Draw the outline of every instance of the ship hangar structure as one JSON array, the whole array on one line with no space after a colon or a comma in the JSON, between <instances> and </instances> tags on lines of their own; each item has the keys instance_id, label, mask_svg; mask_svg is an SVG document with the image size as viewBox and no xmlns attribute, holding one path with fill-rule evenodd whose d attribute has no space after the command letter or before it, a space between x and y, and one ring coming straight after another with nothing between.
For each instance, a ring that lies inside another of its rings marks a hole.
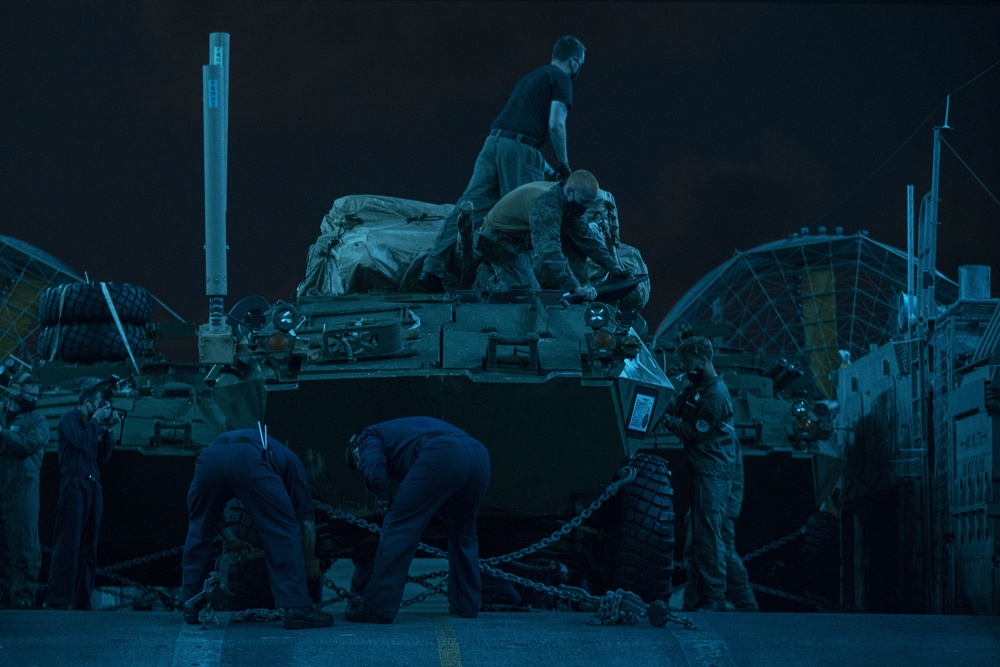
<instances>
[{"instance_id":1,"label":"ship hangar structure","mask_svg":"<svg viewBox=\"0 0 1000 667\"><path fill-rule=\"evenodd\" d=\"M685 335L704 334L716 343L716 361L732 393L746 467L746 499L737 531L737 548L751 558L773 552L814 567L805 589L815 597L839 600L839 607L875 612L997 614L1000 610L997 584L1000 459L996 444L1000 346L1000 309L989 293L989 267L962 266L957 283L936 272L930 316L920 317L907 267L916 275L917 261L902 251L870 239L866 232L827 234L822 227L816 235L807 230L735 255L706 275L680 299L657 328L655 350L669 369L676 342ZM655 447L672 462L676 486L683 484L679 441L659 432ZM765 584L778 565L749 563L751 579ZM796 538L783 533L798 520L806 521Z\"/></svg>"}]
</instances>

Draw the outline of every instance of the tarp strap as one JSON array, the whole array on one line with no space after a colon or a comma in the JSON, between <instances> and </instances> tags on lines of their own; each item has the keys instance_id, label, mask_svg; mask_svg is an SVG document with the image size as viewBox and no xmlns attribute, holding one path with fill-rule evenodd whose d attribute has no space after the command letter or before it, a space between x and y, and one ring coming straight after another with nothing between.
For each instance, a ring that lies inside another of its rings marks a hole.
<instances>
[{"instance_id":1,"label":"tarp strap","mask_svg":"<svg viewBox=\"0 0 1000 667\"><path fill-rule=\"evenodd\" d=\"M142 375L136 362L123 327L113 301L108 290L107 283L101 281L100 285L113 319L126 350L135 370L137 375Z\"/></svg>"}]
</instances>

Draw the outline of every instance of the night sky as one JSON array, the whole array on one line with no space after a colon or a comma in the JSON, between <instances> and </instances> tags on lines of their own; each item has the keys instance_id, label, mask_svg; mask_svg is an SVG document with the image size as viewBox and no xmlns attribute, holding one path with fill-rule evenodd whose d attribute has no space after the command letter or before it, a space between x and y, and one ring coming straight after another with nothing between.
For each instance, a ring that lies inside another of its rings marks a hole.
<instances>
[{"instance_id":1,"label":"night sky","mask_svg":"<svg viewBox=\"0 0 1000 667\"><path fill-rule=\"evenodd\" d=\"M932 126L943 123L945 97L952 92L947 146L943 150L938 268L954 279L960 264L992 265L992 295L1000 297L1000 129L1000 44L1000 6L981 5L687 3L101 2L6 2L0 10L0 130L4 169L0 188L0 231L49 252L91 279L140 284L194 324L206 322L201 67L207 63L210 32L231 33L228 232L229 307L248 293L290 299L305 270L306 253L334 199L347 194L378 194L449 204L460 196L489 127L519 76L549 61L552 44L561 34L575 34L589 48L567 124L570 163L593 171L618 202L624 242L639 247L650 268L653 295L643 314L654 328L678 298L704 274L733 255L807 227L868 229L873 239L906 249L906 184L914 184L917 200L930 189Z\"/></svg>"}]
</instances>

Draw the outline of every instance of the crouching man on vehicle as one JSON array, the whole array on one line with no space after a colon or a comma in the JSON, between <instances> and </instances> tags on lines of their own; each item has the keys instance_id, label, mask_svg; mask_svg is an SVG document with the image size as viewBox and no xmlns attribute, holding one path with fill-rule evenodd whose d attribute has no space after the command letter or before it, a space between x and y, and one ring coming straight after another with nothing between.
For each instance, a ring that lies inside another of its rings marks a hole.
<instances>
[{"instance_id":1,"label":"crouching man on vehicle","mask_svg":"<svg viewBox=\"0 0 1000 667\"><path fill-rule=\"evenodd\" d=\"M439 512L448 525L448 588L449 612L455 616L474 618L479 612L482 596L476 519L490 480L490 459L485 446L461 430L445 422L427 417L411 417L387 421L367 427L351 438L346 451L347 465L364 475L367 487L375 494L384 513L380 540L362 601L350 605L345 616L347 621L367 623L392 623L399 610L410 566L422 535L435 513ZM400 482L396 497L391 496L390 477Z\"/></svg>"},{"instance_id":2,"label":"crouching man on vehicle","mask_svg":"<svg viewBox=\"0 0 1000 667\"><path fill-rule=\"evenodd\" d=\"M314 508L304 467L296 455L282 443L258 430L246 429L226 432L215 439L196 459L194 478L188 493L189 528L182 555L182 594L184 600L190 600L203 590L204 581L212 570L216 521L228 501L234 497L244 504L261 538L270 587L277 607L284 608L284 628L291 629L330 627L334 622L332 615L314 608L308 590L307 578L317 580L321 577L319 562L315 555L315 525ZM184 605L184 618L188 624L198 624L198 610L206 601ZM222 530L226 543L236 548L249 546Z\"/></svg>"}]
</instances>

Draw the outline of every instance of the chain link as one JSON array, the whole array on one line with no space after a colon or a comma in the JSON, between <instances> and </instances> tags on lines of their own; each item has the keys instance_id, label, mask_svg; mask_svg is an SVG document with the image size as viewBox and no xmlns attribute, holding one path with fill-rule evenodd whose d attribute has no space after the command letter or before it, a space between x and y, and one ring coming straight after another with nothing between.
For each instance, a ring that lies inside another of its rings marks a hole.
<instances>
[{"instance_id":1,"label":"chain link","mask_svg":"<svg viewBox=\"0 0 1000 667\"><path fill-rule=\"evenodd\" d=\"M232 622L268 622L282 620L284 619L284 610L280 609L254 608L240 611L232 614L230 618Z\"/></svg>"},{"instance_id":2,"label":"chain link","mask_svg":"<svg viewBox=\"0 0 1000 667\"><path fill-rule=\"evenodd\" d=\"M635 624L641 615L622 607L623 600L630 596L638 600L634 593L619 590L600 596L594 596L579 588L550 586L492 567L504 563L509 564L549 547L577 528L625 485L633 481L638 471L632 466L626 466L618 470L617 479L609 484L598 498L576 516L548 536L529 546L510 553L480 560L480 569L487 574L579 605L597 609L591 623L599 625L616 624ZM174 548L132 559L99 569L97 573L120 583L159 594L179 607L183 601L114 573L118 571L180 553L183 547ZM415 577L408 577L408 581L426 586L428 590L402 603L403 607L416 604L434 595L443 593L447 585L447 570ZM342 520L377 534L382 531L379 525L334 508L316 500L314 505L335 520ZM258 608L237 612L231 617L234 622L264 622L284 619L283 610ZM337 597L323 603L323 607L350 598L350 592L326 578L323 585L337 592ZM219 622L210 604L199 611L199 621L204 624ZM419 549L437 558L447 558L447 552L424 543L419 543ZM669 614L668 620L690 627L694 627L689 619ZM761 548L744 558L746 560L781 545L777 543ZM432 586L426 581L443 576L440 582ZM793 535L779 542L783 544L799 534L797 530Z\"/></svg>"},{"instance_id":3,"label":"chain link","mask_svg":"<svg viewBox=\"0 0 1000 667\"><path fill-rule=\"evenodd\" d=\"M183 546L173 547L156 553L127 560L120 563L104 567L97 570L95 574L103 575L129 568L133 566L150 562L180 553L183 550Z\"/></svg>"},{"instance_id":4,"label":"chain link","mask_svg":"<svg viewBox=\"0 0 1000 667\"><path fill-rule=\"evenodd\" d=\"M788 534L743 556L742 557L743 562L745 563L782 546L804 535L806 531L806 525L804 525Z\"/></svg>"},{"instance_id":5,"label":"chain link","mask_svg":"<svg viewBox=\"0 0 1000 667\"><path fill-rule=\"evenodd\" d=\"M511 563L546 548L564 537L579 526L625 485L630 483L636 478L637 470L634 466L626 466L618 470L618 479L612 481L598 498L571 520L548 536L529 546L508 554L479 560L481 571L493 577L526 587L579 605L597 609L591 623L597 625L619 624L624 623L633 624L638 621L639 615L621 607L623 600L629 595L642 606L641 600L633 593L621 590L609 592L603 596L595 596L579 588L564 586L557 587L544 584L492 567L502 563ZM315 506L335 520L342 520L375 533L380 533L380 527L376 524L334 508L315 500ZM404 602L402 606L414 604L443 591L447 583L446 579L428 591ZM446 552L421 542L418 546L420 550L439 558L447 558ZM668 612L667 619L690 629L695 628L691 620ZM424 580L432 575L423 575Z\"/></svg>"},{"instance_id":6,"label":"chain link","mask_svg":"<svg viewBox=\"0 0 1000 667\"><path fill-rule=\"evenodd\" d=\"M616 473L621 478L611 482L598 498L558 530L534 544L511 553L482 560L479 562L489 565L513 562L547 547L564 537L586 520L623 486L632 482L637 474L637 469L632 466L625 466ZM328 514L331 518L346 521L377 534L381 530L379 526L364 519L348 514L329 505L316 501L315 506ZM419 543L419 549L438 558L447 558L446 552L424 543Z\"/></svg>"}]
</instances>

